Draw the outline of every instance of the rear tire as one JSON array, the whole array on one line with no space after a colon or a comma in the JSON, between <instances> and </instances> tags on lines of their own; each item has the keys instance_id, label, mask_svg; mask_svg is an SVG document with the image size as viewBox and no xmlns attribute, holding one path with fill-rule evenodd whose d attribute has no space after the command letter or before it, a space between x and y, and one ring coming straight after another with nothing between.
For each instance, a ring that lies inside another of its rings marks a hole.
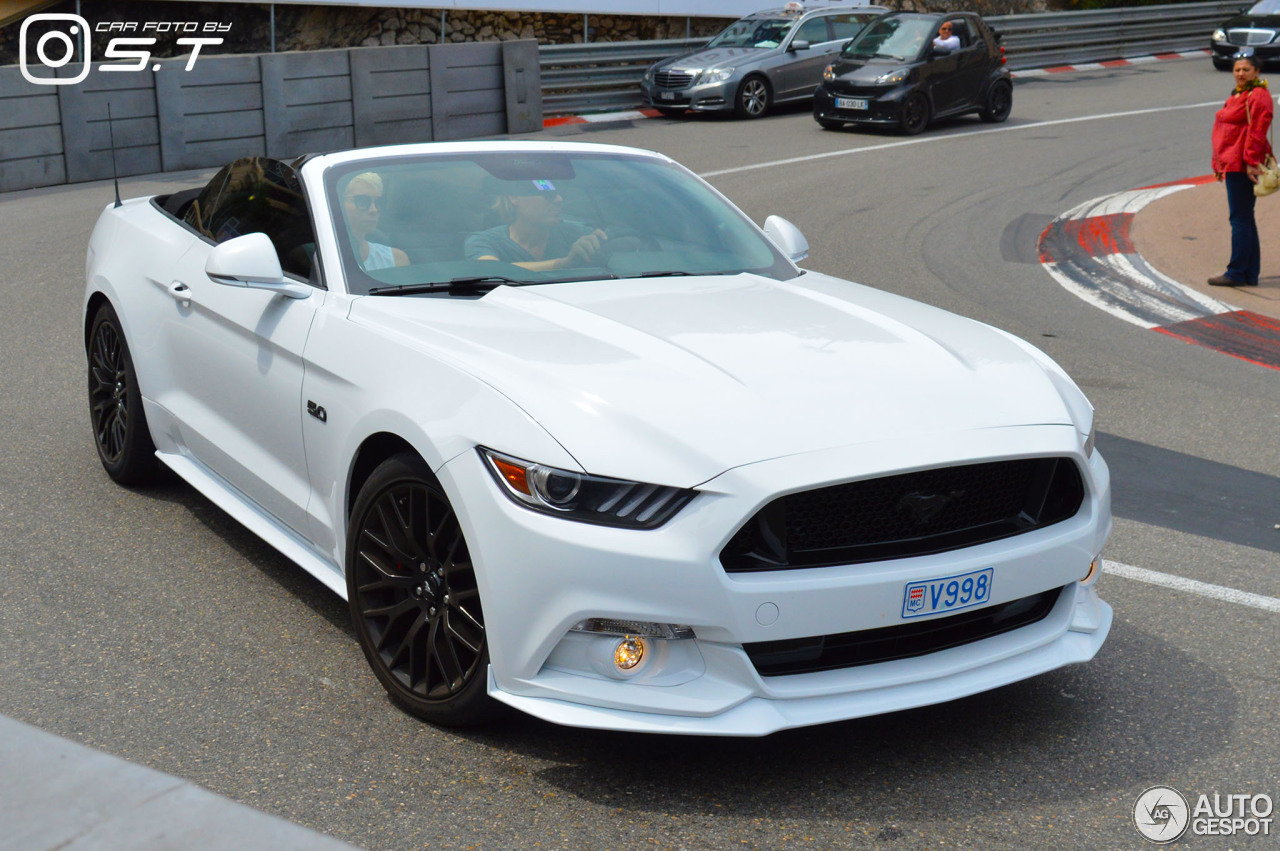
<instances>
[{"instance_id":1,"label":"rear tire","mask_svg":"<svg viewBox=\"0 0 1280 851\"><path fill-rule=\"evenodd\" d=\"M487 695L489 656L483 613L475 573L457 516L428 466L417 454L401 453L383 462L371 473L355 501L348 529L346 567L349 607L358 641L378 680L395 702L413 715L441 726L460 727L482 724L496 716L500 706Z\"/></svg>"},{"instance_id":2,"label":"rear tire","mask_svg":"<svg viewBox=\"0 0 1280 851\"><path fill-rule=\"evenodd\" d=\"M998 123L1003 122L1009 117L1012 107L1012 87L1010 83L1004 80L997 80L991 87L988 95L986 104L979 114L982 121L990 123Z\"/></svg>"},{"instance_id":3,"label":"rear tire","mask_svg":"<svg viewBox=\"0 0 1280 851\"><path fill-rule=\"evenodd\" d=\"M901 132L905 135L918 135L928 126L931 115L931 111L928 99L922 92L917 91L908 96L902 104L899 125Z\"/></svg>"},{"instance_id":4,"label":"rear tire","mask_svg":"<svg viewBox=\"0 0 1280 851\"><path fill-rule=\"evenodd\" d=\"M735 113L741 118L752 119L761 117L767 112L771 104L772 95L768 84L765 79L759 76L748 76L739 86L734 102Z\"/></svg>"},{"instance_id":5,"label":"rear tire","mask_svg":"<svg viewBox=\"0 0 1280 851\"><path fill-rule=\"evenodd\" d=\"M154 481L160 472L147 422L139 386L126 339L117 315L110 303L103 303L94 316L87 342L88 370L88 390L91 422L100 461L111 479L122 485L139 485Z\"/></svg>"}]
</instances>

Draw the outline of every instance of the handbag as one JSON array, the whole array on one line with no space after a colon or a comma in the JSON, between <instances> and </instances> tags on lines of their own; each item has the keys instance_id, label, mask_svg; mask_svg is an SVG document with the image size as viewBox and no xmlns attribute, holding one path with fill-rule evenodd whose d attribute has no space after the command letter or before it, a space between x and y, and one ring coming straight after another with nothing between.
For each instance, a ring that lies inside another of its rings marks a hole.
<instances>
[{"instance_id":1,"label":"handbag","mask_svg":"<svg viewBox=\"0 0 1280 851\"><path fill-rule=\"evenodd\" d=\"M1269 153L1259 165L1260 172L1253 187L1255 197L1264 197L1273 193L1280 189L1280 167L1273 153ZM1250 127L1252 123L1248 101L1246 96L1246 119ZM1274 120L1269 130L1272 149L1274 147Z\"/></svg>"}]
</instances>

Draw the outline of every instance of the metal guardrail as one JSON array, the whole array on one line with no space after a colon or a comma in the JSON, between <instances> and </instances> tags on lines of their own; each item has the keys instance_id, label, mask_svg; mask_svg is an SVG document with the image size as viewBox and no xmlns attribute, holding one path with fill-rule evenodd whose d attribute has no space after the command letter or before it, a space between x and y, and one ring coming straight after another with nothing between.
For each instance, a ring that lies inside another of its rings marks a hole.
<instances>
[{"instance_id":1,"label":"metal guardrail","mask_svg":"<svg viewBox=\"0 0 1280 851\"><path fill-rule=\"evenodd\" d=\"M986 19L1002 36L1010 69L1014 70L1080 63L1206 48L1213 28L1250 4L1245 0L1217 0L1213 2L1184 3L1090 11L993 16ZM638 82L649 65L664 58L695 50L707 43L705 39L565 44L539 46L544 115L635 108L642 104Z\"/></svg>"}]
</instances>

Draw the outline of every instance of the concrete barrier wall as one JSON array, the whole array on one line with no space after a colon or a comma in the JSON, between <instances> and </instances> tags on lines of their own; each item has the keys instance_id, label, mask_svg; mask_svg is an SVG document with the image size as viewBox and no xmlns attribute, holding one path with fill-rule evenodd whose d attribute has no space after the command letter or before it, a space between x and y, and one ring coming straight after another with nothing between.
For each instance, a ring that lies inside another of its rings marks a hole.
<instances>
[{"instance_id":1,"label":"concrete barrier wall","mask_svg":"<svg viewBox=\"0 0 1280 851\"><path fill-rule=\"evenodd\" d=\"M83 82L55 86L32 83L14 66L0 68L0 192L112 177L111 138L114 133L115 167L120 176L218 166L239 156L262 155L285 158L307 153L374 145L468 138L535 131L543 125L537 43L531 41L429 45L200 58L191 72L184 71L186 58L160 61L158 71L108 71L96 62ZM56 72L60 79L76 79L84 66L67 64ZM54 74L40 67L32 73L47 78Z\"/></svg>"}]
</instances>

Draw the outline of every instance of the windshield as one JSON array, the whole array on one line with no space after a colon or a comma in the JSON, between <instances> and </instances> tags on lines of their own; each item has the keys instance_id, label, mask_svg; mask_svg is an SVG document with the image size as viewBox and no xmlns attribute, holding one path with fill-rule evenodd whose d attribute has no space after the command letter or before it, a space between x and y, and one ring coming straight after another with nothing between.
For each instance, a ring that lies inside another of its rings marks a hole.
<instances>
[{"instance_id":1,"label":"windshield","mask_svg":"<svg viewBox=\"0 0 1280 851\"><path fill-rule=\"evenodd\" d=\"M748 18L736 22L713 39L707 46L709 48L724 47L777 48L796 22L796 18Z\"/></svg>"},{"instance_id":2,"label":"windshield","mask_svg":"<svg viewBox=\"0 0 1280 851\"><path fill-rule=\"evenodd\" d=\"M1250 9L1248 14L1257 16L1266 15L1275 15L1280 14L1280 0L1261 0Z\"/></svg>"},{"instance_id":3,"label":"windshield","mask_svg":"<svg viewBox=\"0 0 1280 851\"><path fill-rule=\"evenodd\" d=\"M390 287L453 283L454 295L499 283L534 284L594 279L676 275L736 274L749 271L782 280L796 276L796 270L752 224L705 183L677 165L642 157L609 154L519 151L387 158L348 164L326 172L326 189L337 230L349 292L361 295Z\"/></svg>"},{"instance_id":4,"label":"windshield","mask_svg":"<svg viewBox=\"0 0 1280 851\"><path fill-rule=\"evenodd\" d=\"M911 17L890 17L877 20L868 26L859 37L844 48L841 55L846 58L886 58L902 61L914 60L928 41L935 23L935 19Z\"/></svg>"}]
</instances>

